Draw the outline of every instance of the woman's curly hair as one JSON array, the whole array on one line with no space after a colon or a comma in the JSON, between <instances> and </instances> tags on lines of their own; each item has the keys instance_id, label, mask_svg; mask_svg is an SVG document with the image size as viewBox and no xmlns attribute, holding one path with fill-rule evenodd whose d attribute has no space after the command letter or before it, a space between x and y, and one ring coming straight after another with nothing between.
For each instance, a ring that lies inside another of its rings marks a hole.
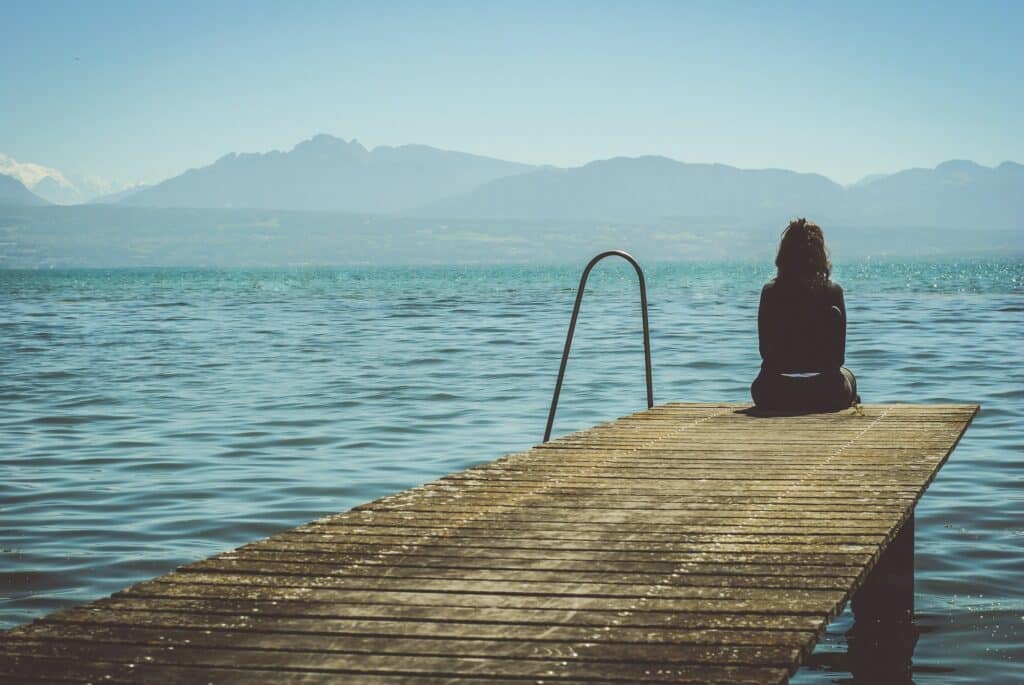
<instances>
[{"instance_id":1,"label":"woman's curly hair","mask_svg":"<svg viewBox=\"0 0 1024 685\"><path fill-rule=\"evenodd\" d=\"M783 231L775 263L777 267L777 278L781 281L813 288L822 287L829 282L831 266L821 227L803 218L799 218L790 222L787 228Z\"/></svg>"}]
</instances>

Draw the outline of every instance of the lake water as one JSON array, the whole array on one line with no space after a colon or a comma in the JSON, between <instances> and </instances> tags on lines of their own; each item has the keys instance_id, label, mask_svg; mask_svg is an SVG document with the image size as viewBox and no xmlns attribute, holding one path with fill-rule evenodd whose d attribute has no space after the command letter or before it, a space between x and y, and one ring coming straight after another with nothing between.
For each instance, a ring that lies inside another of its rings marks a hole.
<instances>
[{"instance_id":1,"label":"lake water","mask_svg":"<svg viewBox=\"0 0 1024 685\"><path fill-rule=\"evenodd\" d=\"M277 270L184 270L0 271L0 627L8 627L72 604L91 600L193 560L540 442L581 265L561 267L354 268ZM981 413L917 509L917 622L922 632L913 658L916 683L1024 683L1024 373L1020 353L1024 330L1024 260L947 262L858 261L837 264L835 278L846 288L850 322L847 362L857 373L864 402L980 402ZM755 314L760 284L771 275L767 264L649 264L648 273L656 401L749 401L748 386L758 367ZM595 273L583 310L555 429L558 435L644 407L643 365L635 277L625 264L604 263ZM828 654L843 651L849 612L836 621L816 653L817 669L804 668L793 681L806 684L849 680Z\"/></svg>"}]
</instances>

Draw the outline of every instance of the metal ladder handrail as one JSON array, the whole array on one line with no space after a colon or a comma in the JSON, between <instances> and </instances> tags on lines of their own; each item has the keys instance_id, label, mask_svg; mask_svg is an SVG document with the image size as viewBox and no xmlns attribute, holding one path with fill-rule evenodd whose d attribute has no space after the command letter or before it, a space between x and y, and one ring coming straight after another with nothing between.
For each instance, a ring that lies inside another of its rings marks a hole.
<instances>
[{"instance_id":1,"label":"metal ladder handrail","mask_svg":"<svg viewBox=\"0 0 1024 685\"><path fill-rule=\"evenodd\" d=\"M629 262L638 274L643 325L647 400L648 410L654 406L653 393L648 313L645 278L641 267L633 256L622 250L610 250L601 253L590 260L583 272L577 292L571 320L569 326L559 371L549 413L543 442L549 441L572 342L586 283L590 272L597 263L609 256L619 256Z\"/></svg>"}]
</instances>

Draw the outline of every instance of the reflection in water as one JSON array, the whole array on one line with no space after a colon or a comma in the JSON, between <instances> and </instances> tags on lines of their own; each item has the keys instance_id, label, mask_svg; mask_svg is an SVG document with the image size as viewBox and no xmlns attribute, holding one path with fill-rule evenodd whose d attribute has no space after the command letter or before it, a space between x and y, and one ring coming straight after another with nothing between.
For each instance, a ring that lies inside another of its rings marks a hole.
<instances>
[{"instance_id":1,"label":"reflection in water","mask_svg":"<svg viewBox=\"0 0 1024 685\"><path fill-rule=\"evenodd\" d=\"M845 633L847 648L845 652L834 651L817 653L808 660L807 667L837 673L849 673L853 678L842 678L834 681L852 685L908 685L913 683L913 654L921 632L914 620L914 556L915 526L913 514L903 526L860 588L855 593L851 602L855 624Z\"/></svg>"},{"instance_id":2,"label":"reflection in water","mask_svg":"<svg viewBox=\"0 0 1024 685\"><path fill-rule=\"evenodd\" d=\"M848 670L853 674L855 683L911 683L912 657L919 633L914 623L914 519L912 515L891 543L862 586L853 597L852 604L855 621L853 628L847 633L848 649Z\"/></svg>"},{"instance_id":3,"label":"reflection in water","mask_svg":"<svg viewBox=\"0 0 1024 685\"><path fill-rule=\"evenodd\" d=\"M851 601L854 619L853 627L845 632L846 651L819 651L808 659L806 665L809 669L847 675L836 678L833 682L848 685L911 685L915 673L951 673L952 669L913 667L913 650L923 632L914 618L914 519L911 515Z\"/></svg>"}]
</instances>

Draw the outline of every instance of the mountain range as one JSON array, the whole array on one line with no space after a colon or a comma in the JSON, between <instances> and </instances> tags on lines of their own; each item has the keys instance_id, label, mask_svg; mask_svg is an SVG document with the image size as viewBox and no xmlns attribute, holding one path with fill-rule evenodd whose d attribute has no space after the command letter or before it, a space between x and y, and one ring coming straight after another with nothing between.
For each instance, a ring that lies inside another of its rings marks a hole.
<instances>
[{"instance_id":1,"label":"mountain range","mask_svg":"<svg viewBox=\"0 0 1024 685\"><path fill-rule=\"evenodd\" d=\"M95 201L99 197L117 190L110 182L96 176L62 172L54 168L31 162L22 162L0 152L0 175L12 177L16 179L34 194L49 203L66 205L81 204Z\"/></svg>"},{"instance_id":2,"label":"mountain range","mask_svg":"<svg viewBox=\"0 0 1024 685\"><path fill-rule=\"evenodd\" d=\"M468 192L483 184L530 170L530 166L486 157L416 145L367 149L355 140L349 142L327 135L318 135L286 152L274 151L261 154L228 154L209 166L192 170L121 199L120 204L134 206L197 208L250 208L353 212L377 214L412 209L445 198Z\"/></svg>"},{"instance_id":3,"label":"mountain range","mask_svg":"<svg viewBox=\"0 0 1024 685\"><path fill-rule=\"evenodd\" d=\"M862 226L929 226L947 228L969 227L979 224L998 229L1024 228L1024 165L1007 162L993 169L967 161L948 161L932 169L912 169L843 187L820 175L780 170L745 170L719 164L687 164L661 157L607 159L571 169L546 169L490 182L464 195L439 202L426 209L427 214L462 218L479 217L514 219L568 218L590 220L646 221L714 217L733 224L778 223L797 213L823 222Z\"/></svg>"},{"instance_id":4,"label":"mountain range","mask_svg":"<svg viewBox=\"0 0 1024 685\"><path fill-rule=\"evenodd\" d=\"M673 221L740 227L775 225L796 214L810 217L822 223L879 228L906 227L1024 229L1024 166L1010 161L990 168L965 160L946 161L932 169L915 168L892 174L870 176L851 186L842 186L821 175L777 169L742 169L720 164L686 163L659 156L611 158L571 168L535 166L418 145L368 149L358 142L321 134L300 143L290 150L227 155L208 166L196 168L152 186L127 190L92 201L124 207L222 209L226 208L323 211L468 220L563 221L650 223ZM0 204L27 206L44 202L6 180Z\"/></svg>"},{"instance_id":5,"label":"mountain range","mask_svg":"<svg viewBox=\"0 0 1024 685\"><path fill-rule=\"evenodd\" d=\"M43 206L49 203L33 193L18 179L8 175L0 174L0 206L11 207L24 207Z\"/></svg>"},{"instance_id":6,"label":"mountain range","mask_svg":"<svg viewBox=\"0 0 1024 685\"><path fill-rule=\"evenodd\" d=\"M742 220L767 214L785 217L796 212L817 216L843 199L844 189L823 176L782 170L745 170L719 164L689 164L657 156L605 159L571 169L541 168L529 173L495 180L460 196L446 199L421 209L425 214L463 218L479 217L532 220L555 219L630 221L654 221L667 218L696 217Z\"/></svg>"},{"instance_id":7,"label":"mountain range","mask_svg":"<svg viewBox=\"0 0 1024 685\"><path fill-rule=\"evenodd\" d=\"M140 207L213 208L254 208L412 215L469 219L564 220L643 222L687 218L744 224L777 223L795 214L852 225L964 227L981 223L993 229L1024 228L1024 166L1009 161L991 169L968 161L948 161L932 169L915 169L871 177L851 186L842 186L821 175L774 169L747 170L720 164L692 164L657 156L600 160L574 168L534 166L417 145L368 149L358 143L320 134L286 152L228 155L216 162L123 197L119 204Z\"/></svg>"}]
</instances>

